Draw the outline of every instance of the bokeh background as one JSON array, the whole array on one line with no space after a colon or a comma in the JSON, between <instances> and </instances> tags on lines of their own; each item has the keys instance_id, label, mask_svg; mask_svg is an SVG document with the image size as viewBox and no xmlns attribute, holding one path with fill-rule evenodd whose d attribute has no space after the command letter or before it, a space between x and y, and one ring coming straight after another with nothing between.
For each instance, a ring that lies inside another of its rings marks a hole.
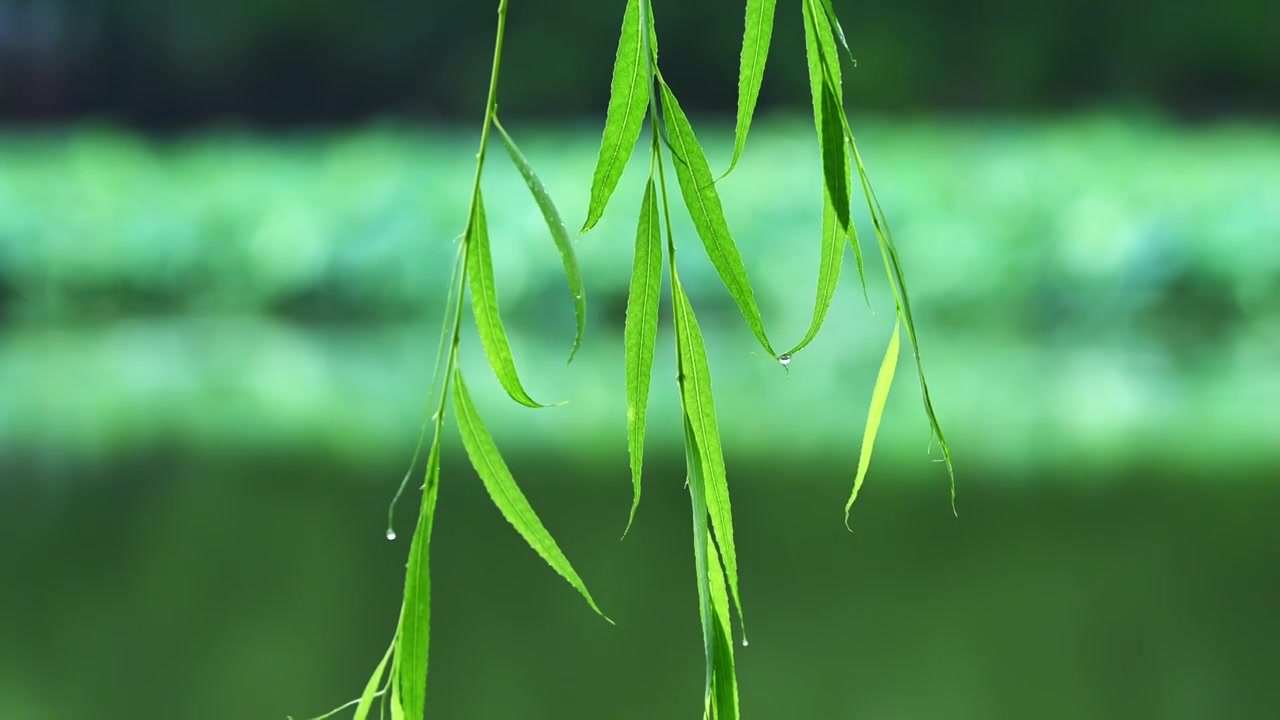
<instances>
[{"instance_id":1,"label":"bokeh background","mask_svg":"<svg viewBox=\"0 0 1280 720\"><path fill-rule=\"evenodd\" d=\"M851 535L842 524L872 383L891 327L891 303L874 264L867 309L850 261L825 333L784 372L762 357L708 264L690 250L681 267L708 337L732 486L751 647L739 652L744 705L749 718L1200 719L1274 717L1280 619L1280 240L1280 4L1269 2L835 0L859 65L846 73L850 114L908 271L932 395L956 456L960 517L951 516L945 472L930 449L910 363L904 358ZM401 506L398 541L384 540L386 506L410 459L430 378L453 241L462 228L492 44L493 2L305 0L0 0L0 653L0 719L307 718L356 695L393 631L415 496ZM655 376L644 501L631 536L619 543L629 501L621 343L626 281L644 171L632 166L598 229L576 241L588 284L589 338L571 368L572 310L554 249L518 175L496 154L485 175L502 306L530 393L568 406L532 412L505 400L471 339L463 358L477 401L531 500L618 627L606 626L536 557L494 511L450 432L435 548L435 626L428 714L438 719L694 718L703 676L669 327L665 325ZM820 171L805 82L799 2L782 0L759 119L740 167L719 186L772 335L783 346L807 328L817 270ZM512 0L501 113L575 228L584 214L623 1ZM718 168L729 160L742 2L655 2L665 68ZM676 217L681 244L699 247L686 218Z\"/></svg>"}]
</instances>

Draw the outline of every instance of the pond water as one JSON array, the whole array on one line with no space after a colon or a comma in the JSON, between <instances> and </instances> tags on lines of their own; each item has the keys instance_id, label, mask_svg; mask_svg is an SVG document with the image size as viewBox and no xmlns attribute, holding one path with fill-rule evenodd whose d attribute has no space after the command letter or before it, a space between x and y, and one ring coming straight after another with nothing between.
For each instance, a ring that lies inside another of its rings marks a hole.
<instances>
[{"instance_id":1,"label":"pond water","mask_svg":"<svg viewBox=\"0 0 1280 720\"><path fill-rule=\"evenodd\" d=\"M957 519L947 507L945 484L908 477L909 469L885 468L858 501L852 535L841 524L849 479L846 463L736 462L730 457L749 647L739 651L744 713L753 718L1063 718L1273 718L1280 589L1280 488L1271 477L1170 478L1134 468L1100 482L1054 482L1052 478L1000 478L998 468L968 469ZM386 505L402 459L356 464L328 461L319 452L236 457L156 451L104 466L68 464L53 456L2 467L0 568L0 718L308 718L356 696L389 640L398 607L412 501L400 512L400 540L383 538ZM532 501L617 627L602 622L507 527L455 451L446 464L434 553L434 632L428 704L432 719L696 718L702 675L688 511L679 459L651 457L645 498L631 536L619 543L630 492L626 467L538 453L508 458Z\"/></svg>"}]
</instances>

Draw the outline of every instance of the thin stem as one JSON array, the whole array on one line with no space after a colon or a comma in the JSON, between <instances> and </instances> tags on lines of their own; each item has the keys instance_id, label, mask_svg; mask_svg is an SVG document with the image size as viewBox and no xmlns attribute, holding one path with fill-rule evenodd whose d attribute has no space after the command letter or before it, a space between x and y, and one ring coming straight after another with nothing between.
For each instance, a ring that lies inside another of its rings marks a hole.
<instances>
[{"instance_id":1,"label":"thin stem","mask_svg":"<svg viewBox=\"0 0 1280 720\"><path fill-rule=\"evenodd\" d=\"M477 163L471 202L474 210L479 195L481 179L490 131L497 107L496 98L501 58L504 42L508 3L508 0L499 0L497 27L489 87L486 103L486 110L479 148L477 154ZM468 231L474 219L474 211L469 221Z\"/></svg>"}]
</instances>

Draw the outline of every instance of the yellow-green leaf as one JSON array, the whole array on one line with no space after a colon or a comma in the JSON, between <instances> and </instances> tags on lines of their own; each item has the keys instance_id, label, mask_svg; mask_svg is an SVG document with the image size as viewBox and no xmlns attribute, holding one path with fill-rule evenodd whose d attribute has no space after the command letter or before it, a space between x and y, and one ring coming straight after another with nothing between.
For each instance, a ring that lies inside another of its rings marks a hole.
<instances>
[{"instance_id":1,"label":"yellow-green leaf","mask_svg":"<svg viewBox=\"0 0 1280 720\"><path fill-rule=\"evenodd\" d=\"M899 355L900 341L900 322L895 318L894 330L879 371L873 391L863 440L860 453L859 464L851 495L845 506L845 523L848 528L850 512L867 474L874 445L894 376Z\"/></svg>"},{"instance_id":2,"label":"yellow-green leaf","mask_svg":"<svg viewBox=\"0 0 1280 720\"><path fill-rule=\"evenodd\" d=\"M504 517L526 541L534 551L579 592L595 612L611 623L599 608L579 576L543 524L516 483L492 438L477 412L466 387L460 370L455 370L453 400L457 423L466 453L492 500Z\"/></svg>"},{"instance_id":3,"label":"yellow-green leaf","mask_svg":"<svg viewBox=\"0 0 1280 720\"><path fill-rule=\"evenodd\" d=\"M378 690L386 670L387 665L393 653L396 644L394 641L389 647L368 681L353 715L353 720L366 720L372 708L373 703L378 695Z\"/></svg>"}]
</instances>

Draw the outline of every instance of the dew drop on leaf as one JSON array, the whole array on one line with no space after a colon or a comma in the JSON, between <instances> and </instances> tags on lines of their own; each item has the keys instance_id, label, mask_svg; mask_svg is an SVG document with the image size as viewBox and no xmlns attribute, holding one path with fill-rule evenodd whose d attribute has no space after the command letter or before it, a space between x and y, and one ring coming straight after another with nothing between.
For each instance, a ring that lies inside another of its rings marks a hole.
<instances>
[{"instance_id":1,"label":"dew drop on leaf","mask_svg":"<svg viewBox=\"0 0 1280 720\"><path fill-rule=\"evenodd\" d=\"M791 361L791 355L787 354L782 354L777 357L778 362L783 366L788 366Z\"/></svg>"},{"instance_id":2,"label":"dew drop on leaf","mask_svg":"<svg viewBox=\"0 0 1280 720\"><path fill-rule=\"evenodd\" d=\"M386 532L386 536L387 540L392 541L396 539L397 535L394 530L389 528Z\"/></svg>"}]
</instances>

